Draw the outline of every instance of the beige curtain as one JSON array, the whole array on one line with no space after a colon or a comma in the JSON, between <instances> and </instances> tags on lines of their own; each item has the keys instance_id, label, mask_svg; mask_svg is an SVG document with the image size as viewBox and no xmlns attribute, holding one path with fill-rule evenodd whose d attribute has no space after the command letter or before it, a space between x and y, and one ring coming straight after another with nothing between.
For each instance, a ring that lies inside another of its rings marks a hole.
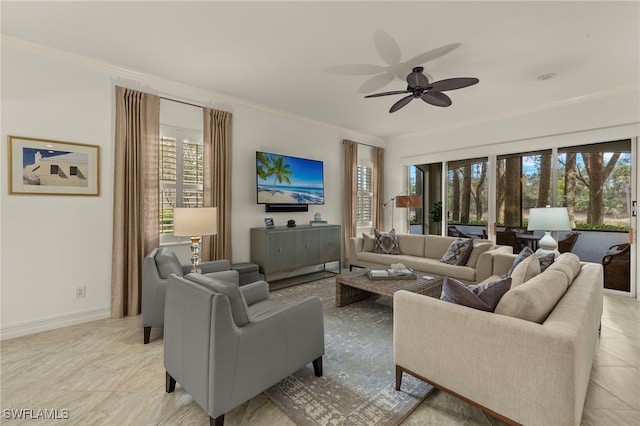
<instances>
[{"instance_id":1,"label":"beige curtain","mask_svg":"<svg viewBox=\"0 0 640 426\"><path fill-rule=\"evenodd\" d=\"M373 176L373 227L376 229L384 229L384 210L383 206L384 200L384 148L378 147L373 148L374 153Z\"/></svg>"},{"instance_id":2,"label":"beige curtain","mask_svg":"<svg viewBox=\"0 0 640 426\"><path fill-rule=\"evenodd\" d=\"M343 233L344 237L343 239L345 259L347 268L349 265L350 254L349 251L349 240L356 235L357 225L356 199L357 185L357 143L349 140L343 140L344 160L344 208L343 212L344 220Z\"/></svg>"},{"instance_id":3,"label":"beige curtain","mask_svg":"<svg viewBox=\"0 0 640 426\"><path fill-rule=\"evenodd\" d=\"M141 311L142 267L144 256L159 245L158 219L159 199L158 190L159 186L158 167L160 97L120 87L116 87L114 195L111 297L111 314L113 318L138 315Z\"/></svg>"},{"instance_id":4,"label":"beige curtain","mask_svg":"<svg viewBox=\"0 0 640 426\"><path fill-rule=\"evenodd\" d=\"M217 229L217 235L203 237L202 251L201 255L203 260L210 260L227 259L231 261L232 252L231 237L231 147L232 143L231 132L231 124L232 114L225 111L204 108L204 207L217 207L218 220Z\"/></svg>"}]
</instances>

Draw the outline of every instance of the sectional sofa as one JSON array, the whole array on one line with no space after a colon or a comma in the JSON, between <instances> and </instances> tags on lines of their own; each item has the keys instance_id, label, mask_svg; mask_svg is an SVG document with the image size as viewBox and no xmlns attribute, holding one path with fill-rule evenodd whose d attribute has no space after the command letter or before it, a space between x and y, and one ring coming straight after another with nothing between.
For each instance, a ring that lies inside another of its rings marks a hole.
<instances>
[{"instance_id":1,"label":"sectional sofa","mask_svg":"<svg viewBox=\"0 0 640 426\"><path fill-rule=\"evenodd\" d=\"M531 425L580 425L603 308L603 270L600 264L582 262L572 253L563 253L543 272L535 268L536 256L521 272L498 302L494 313L404 291L397 292L394 297L394 354L396 366L396 388L401 389L402 374L406 372L462 399L509 423ZM512 264L516 255L498 254L492 258L494 275L484 281L500 280Z\"/></svg>"},{"instance_id":2,"label":"sectional sofa","mask_svg":"<svg viewBox=\"0 0 640 426\"><path fill-rule=\"evenodd\" d=\"M460 265L449 264L441 261L443 257L456 237L432 235L397 234L400 254L385 254L374 251L375 237L365 234L360 237L350 238L349 265L363 268L400 263L416 271L420 272L452 277L467 282L479 282L493 275L493 256L499 253L509 254L513 252L512 248L508 246L496 246L493 241L477 239L473 240L473 248L464 264Z\"/></svg>"}]
</instances>

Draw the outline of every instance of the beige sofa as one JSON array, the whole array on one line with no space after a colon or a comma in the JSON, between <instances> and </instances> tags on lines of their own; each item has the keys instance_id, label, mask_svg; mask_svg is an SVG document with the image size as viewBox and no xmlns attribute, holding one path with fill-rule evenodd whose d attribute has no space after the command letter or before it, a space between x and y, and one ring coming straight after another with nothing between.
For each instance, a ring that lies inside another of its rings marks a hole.
<instances>
[{"instance_id":1,"label":"beige sofa","mask_svg":"<svg viewBox=\"0 0 640 426\"><path fill-rule=\"evenodd\" d=\"M529 425L580 425L602 312L603 271L601 264L583 263L572 253L563 253L548 269L509 291L501 298L494 313L483 311L404 291L397 292L394 298L394 354L396 366L396 388L401 389L402 372L407 372L508 422ZM493 257L495 274L506 272L516 256L500 254ZM485 281L498 279L497 274Z\"/></svg>"},{"instance_id":2,"label":"beige sofa","mask_svg":"<svg viewBox=\"0 0 640 426\"><path fill-rule=\"evenodd\" d=\"M495 246L491 240L473 240L474 246L466 264L460 266L443 263L441 260L451 243L457 238L434 235L397 234L401 255L396 255L377 253L373 251L373 236L367 236L367 242L364 237L355 237L350 239L349 265L366 268L378 265L390 265L396 263L401 263L416 271L451 277L467 282L479 282L492 275L493 271L493 265L492 256L498 253L512 253L512 248L507 246Z\"/></svg>"}]
</instances>

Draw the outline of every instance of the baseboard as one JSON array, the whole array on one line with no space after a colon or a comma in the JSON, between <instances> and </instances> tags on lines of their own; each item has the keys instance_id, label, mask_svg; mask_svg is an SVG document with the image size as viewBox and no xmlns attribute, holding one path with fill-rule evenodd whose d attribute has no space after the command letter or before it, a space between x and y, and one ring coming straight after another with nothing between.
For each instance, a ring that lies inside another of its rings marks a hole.
<instances>
[{"instance_id":1,"label":"baseboard","mask_svg":"<svg viewBox=\"0 0 640 426\"><path fill-rule=\"evenodd\" d=\"M0 340L4 340L36 333L65 327L92 321L108 318L111 316L111 312L110 307L102 307L83 311L44 318L6 326L0 327Z\"/></svg>"}]
</instances>

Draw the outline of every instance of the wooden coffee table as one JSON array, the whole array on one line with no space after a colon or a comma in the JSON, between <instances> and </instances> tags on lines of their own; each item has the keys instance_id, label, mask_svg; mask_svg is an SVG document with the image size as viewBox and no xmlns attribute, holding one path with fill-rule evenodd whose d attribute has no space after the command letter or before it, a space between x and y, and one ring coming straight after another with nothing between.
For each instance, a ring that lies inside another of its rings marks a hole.
<instances>
[{"instance_id":1,"label":"wooden coffee table","mask_svg":"<svg viewBox=\"0 0 640 426\"><path fill-rule=\"evenodd\" d=\"M439 298L442 290L442 285L443 277L438 275L416 272L417 279L381 279L371 280L366 276L367 269L358 269L351 272L335 276L336 286L336 306L341 307L364 299L376 294L378 295L393 296L396 291L405 290L416 293ZM369 269L383 269L389 266L381 266ZM424 276L429 276L433 278L425 279Z\"/></svg>"}]
</instances>

